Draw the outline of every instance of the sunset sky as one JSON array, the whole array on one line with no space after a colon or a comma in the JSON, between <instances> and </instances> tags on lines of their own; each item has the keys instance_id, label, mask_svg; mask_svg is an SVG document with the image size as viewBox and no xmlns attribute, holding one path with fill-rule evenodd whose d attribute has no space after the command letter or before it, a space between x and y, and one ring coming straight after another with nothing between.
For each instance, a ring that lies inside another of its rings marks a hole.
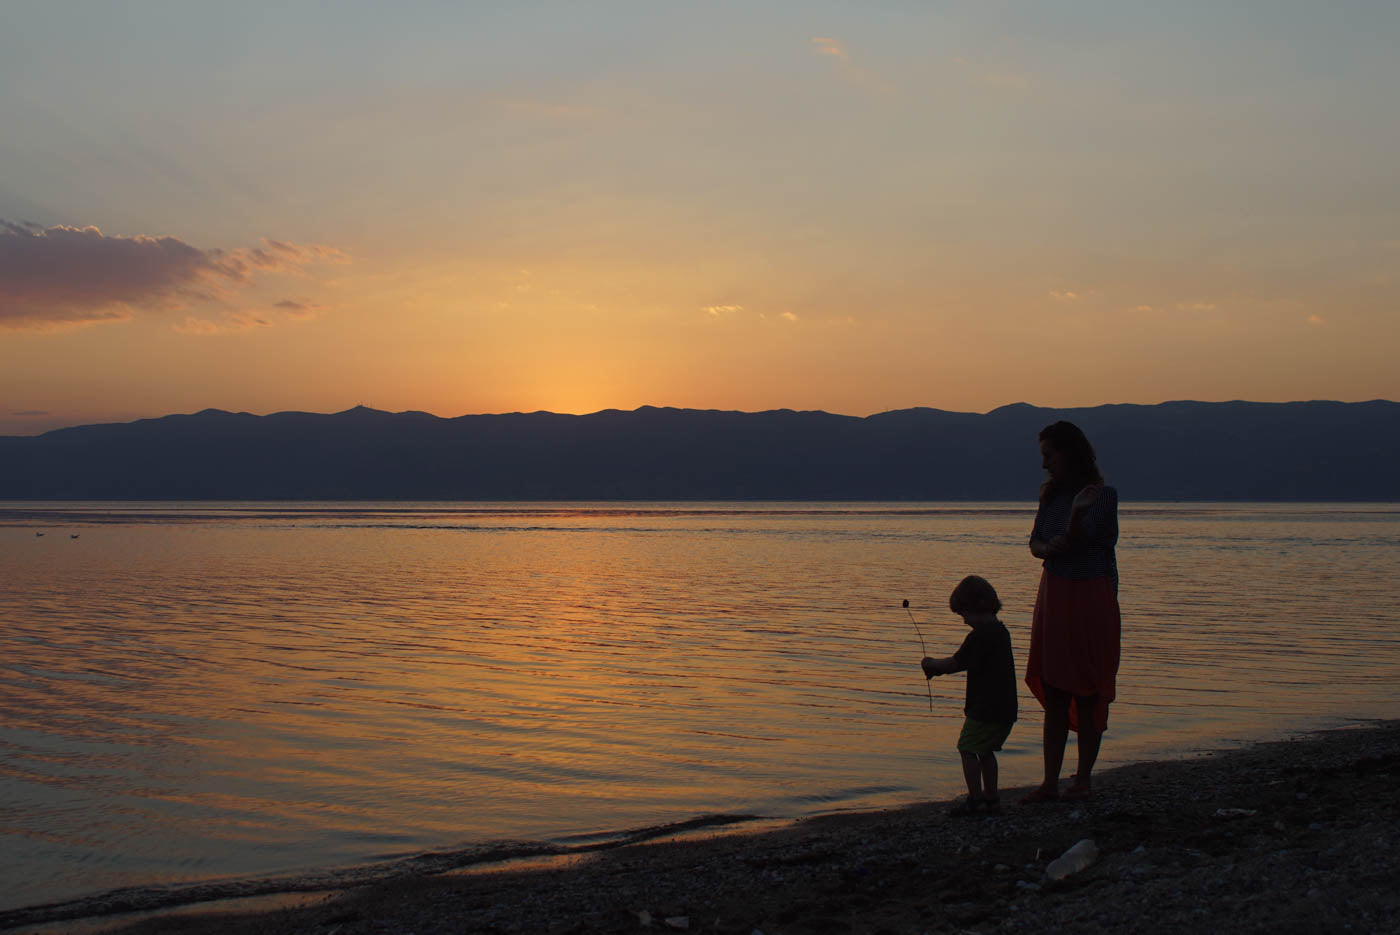
<instances>
[{"instance_id":1,"label":"sunset sky","mask_svg":"<svg viewBox=\"0 0 1400 935\"><path fill-rule=\"evenodd\" d=\"M818 409L855 415L914 406L980 411L1019 401L1058 406L1192 399L1400 399L1400 5L1389 0L1321 2L796 2L246 3L5 1L0 18L0 435L206 409L339 411L358 404L447 415L540 410L577 413L651 405L731 409Z\"/></svg>"}]
</instances>

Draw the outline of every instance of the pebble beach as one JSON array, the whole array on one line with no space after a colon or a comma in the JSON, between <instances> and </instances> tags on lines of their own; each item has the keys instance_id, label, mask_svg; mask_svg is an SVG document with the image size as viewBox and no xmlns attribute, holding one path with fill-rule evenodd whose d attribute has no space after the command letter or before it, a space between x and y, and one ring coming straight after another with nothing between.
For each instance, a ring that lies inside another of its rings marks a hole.
<instances>
[{"instance_id":1,"label":"pebble beach","mask_svg":"<svg viewBox=\"0 0 1400 935\"><path fill-rule=\"evenodd\" d=\"M1097 773L1091 801L1017 805L1026 788L1005 789L1000 817L949 818L950 800L884 811L815 817L773 830L658 839L558 860L419 875L305 898L298 907L220 913L216 903L195 912L116 916L103 920L46 920L10 912L0 925L29 932L216 933L223 935L399 933L632 933L694 931L773 935L786 933L1057 932L1090 931L1180 932L1194 928L1219 932L1375 932L1400 930L1400 791L1400 722L1383 720L1174 760L1120 766ZM1093 841L1094 861L1059 880L1046 874L1050 863L1080 841Z\"/></svg>"}]
</instances>

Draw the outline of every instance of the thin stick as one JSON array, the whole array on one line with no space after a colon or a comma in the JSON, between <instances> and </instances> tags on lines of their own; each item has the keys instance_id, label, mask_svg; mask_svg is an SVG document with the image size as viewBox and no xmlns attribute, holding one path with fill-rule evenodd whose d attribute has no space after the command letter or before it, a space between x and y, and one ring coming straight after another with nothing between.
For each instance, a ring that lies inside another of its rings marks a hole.
<instances>
[{"instance_id":1,"label":"thin stick","mask_svg":"<svg viewBox=\"0 0 1400 935\"><path fill-rule=\"evenodd\" d=\"M924 656L928 655L925 642L918 624L911 611L907 600L904 600L904 606L914 626L919 637Z\"/></svg>"},{"instance_id":2,"label":"thin stick","mask_svg":"<svg viewBox=\"0 0 1400 935\"><path fill-rule=\"evenodd\" d=\"M926 645L917 621L909 608L909 600L903 599L903 606L910 618L913 624L921 644L924 657L928 656ZM931 680L926 677L926 689L928 694L929 710L933 712L933 704L931 690Z\"/></svg>"}]
</instances>

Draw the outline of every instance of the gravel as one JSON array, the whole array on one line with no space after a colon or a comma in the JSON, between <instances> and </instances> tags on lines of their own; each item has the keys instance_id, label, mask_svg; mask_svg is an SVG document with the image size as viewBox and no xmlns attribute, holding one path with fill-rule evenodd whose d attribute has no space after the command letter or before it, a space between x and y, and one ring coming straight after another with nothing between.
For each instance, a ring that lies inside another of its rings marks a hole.
<instances>
[{"instance_id":1,"label":"gravel","mask_svg":"<svg viewBox=\"0 0 1400 935\"><path fill-rule=\"evenodd\" d=\"M1183 931L1296 933L1400 931L1400 785L1400 721L1384 721L1172 761L1139 763L1097 773L1092 801L1017 806L1020 790L1004 790L1001 817L947 818L948 803L929 803L902 809L807 819L777 830L636 843L551 865L405 877L316 899L305 906L247 914L148 915L118 930L129 935L194 932L239 935L398 933L633 933L694 931L773 935L797 933L990 933L1116 931L1175 934ZM1046 877L1046 865L1081 840L1094 841L1096 861L1057 881Z\"/></svg>"}]
</instances>

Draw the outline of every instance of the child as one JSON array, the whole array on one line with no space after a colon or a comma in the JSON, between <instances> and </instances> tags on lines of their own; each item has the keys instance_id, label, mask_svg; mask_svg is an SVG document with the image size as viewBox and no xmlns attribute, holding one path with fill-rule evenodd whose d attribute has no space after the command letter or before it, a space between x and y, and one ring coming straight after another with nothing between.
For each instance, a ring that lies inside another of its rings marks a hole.
<instances>
[{"instance_id":1,"label":"child","mask_svg":"<svg viewBox=\"0 0 1400 935\"><path fill-rule=\"evenodd\" d=\"M986 814L999 814L998 771L995 754L1009 735L1017 715L1017 681L1009 632L996 615L1002 605L992 585L980 576L968 576L961 581L950 596L950 609L962 617L971 630L957 651L946 659L922 658L921 665L926 677L964 671L968 672L964 713L966 717L958 742L968 793L968 799L949 813L954 816L972 816L983 810Z\"/></svg>"}]
</instances>

